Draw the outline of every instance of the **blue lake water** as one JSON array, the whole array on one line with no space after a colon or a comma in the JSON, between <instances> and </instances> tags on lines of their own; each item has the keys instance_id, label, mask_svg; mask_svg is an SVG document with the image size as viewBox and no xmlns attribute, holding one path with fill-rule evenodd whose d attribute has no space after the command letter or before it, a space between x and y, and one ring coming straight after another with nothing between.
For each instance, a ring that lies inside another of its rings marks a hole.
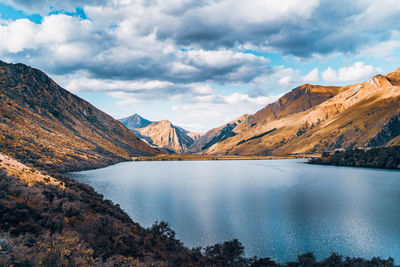
<instances>
[{"instance_id":1,"label":"blue lake water","mask_svg":"<svg viewBox=\"0 0 400 267\"><path fill-rule=\"evenodd\" d=\"M298 254L313 252L319 259L329 256L333 251L348 256L356 256L369 258L373 256L393 257L398 265L400 261L400 171L312 165L304 164L304 160L245 160L243 161L169 161L147 162L126 162L105 168L68 174L72 178L90 185L97 191L122 207L135 221L146 227L150 226L156 221L167 221L177 233L177 238L190 247L205 246L235 238L239 239L245 247L247 256L270 257L279 262L294 260Z\"/></svg>"}]
</instances>

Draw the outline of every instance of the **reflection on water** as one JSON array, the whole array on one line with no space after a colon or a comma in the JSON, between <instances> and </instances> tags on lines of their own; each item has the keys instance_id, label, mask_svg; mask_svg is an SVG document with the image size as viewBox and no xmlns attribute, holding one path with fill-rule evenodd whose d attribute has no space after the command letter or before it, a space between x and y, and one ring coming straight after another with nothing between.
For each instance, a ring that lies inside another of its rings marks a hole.
<instances>
[{"instance_id":1,"label":"reflection on water","mask_svg":"<svg viewBox=\"0 0 400 267\"><path fill-rule=\"evenodd\" d=\"M118 164L107 168L70 174L72 178L91 185L107 198L120 205L134 220L147 227L156 221L166 220L177 233L177 237L189 246L205 246L237 237L245 246L248 256L270 257L281 262L292 260L299 254L312 251L319 258L328 256L334 251L344 255L365 257L378 256L395 258L397 263L400 259L400 172L383 170L310 165L302 164L303 160L272 160L268 161L197 161L163 162L130 162Z\"/></svg>"}]
</instances>

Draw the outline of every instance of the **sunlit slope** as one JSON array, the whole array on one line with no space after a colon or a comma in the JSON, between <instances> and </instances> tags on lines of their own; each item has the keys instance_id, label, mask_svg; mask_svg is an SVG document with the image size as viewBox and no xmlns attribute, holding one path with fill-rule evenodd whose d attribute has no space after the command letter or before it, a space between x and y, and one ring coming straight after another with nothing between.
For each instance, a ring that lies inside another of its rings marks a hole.
<instances>
[{"instance_id":1,"label":"sunlit slope","mask_svg":"<svg viewBox=\"0 0 400 267\"><path fill-rule=\"evenodd\" d=\"M329 87L305 85L295 89L276 102L266 107L248 118L234 129L236 135L215 144L202 153L206 154L277 155L295 153L312 153L344 148L393 145L399 144L399 119L400 103L399 70L384 76L379 74L362 83L343 87ZM306 89L299 92L302 87Z\"/></svg>"},{"instance_id":2,"label":"sunlit slope","mask_svg":"<svg viewBox=\"0 0 400 267\"><path fill-rule=\"evenodd\" d=\"M59 170L88 168L102 166L115 162L128 159L132 156L157 154L158 152L140 140L119 122L82 99L72 94L59 86L44 73L22 64L8 64L0 61L0 150L13 157L25 163L31 163L37 166L58 168Z\"/></svg>"},{"instance_id":3,"label":"sunlit slope","mask_svg":"<svg viewBox=\"0 0 400 267\"><path fill-rule=\"evenodd\" d=\"M178 153L182 153L186 152L189 146L193 144L194 140L190 135L197 137L195 133L191 133L179 127L175 126L170 122L166 120L161 120L163 121L155 122L145 127L138 129L139 134L138 137L147 142L154 147L166 150L168 152Z\"/></svg>"}]
</instances>

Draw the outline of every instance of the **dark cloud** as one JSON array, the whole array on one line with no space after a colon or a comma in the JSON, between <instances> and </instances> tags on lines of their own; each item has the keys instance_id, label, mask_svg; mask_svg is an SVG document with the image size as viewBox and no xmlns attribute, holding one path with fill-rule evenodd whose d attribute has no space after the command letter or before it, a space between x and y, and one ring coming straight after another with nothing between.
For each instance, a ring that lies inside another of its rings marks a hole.
<instances>
[{"instance_id":1,"label":"dark cloud","mask_svg":"<svg viewBox=\"0 0 400 267\"><path fill-rule=\"evenodd\" d=\"M113 20L127 21L137 19L136 28L143 36L157 28L157 38L162 41L171 40L178 45L206 49L234 48L239 45L248 43L260 47L268 47L285 54L301 57L308 57L314 54L319 54L323 55L335 52L346 53L353 53L361 48L389 38L391 31L395 30L400 20L400 12L393 12L396 8L396 1L385 1L381 3L375 3L371 1L318 0L302 1L286 1L279 6L279 1L271 1L267 4L263 4L259 1L245 2L237 0L213 1L173 1L169 3L153 1L139 1L132 4L142 9L140 14L126 14L120 18L121 11L115 13ZM28 12L38 12L46 14L50 7L60 10L67 10L74 11L76 7L107 6L117 10L127 8L123 5L119 6L111 1L101 0L89 0L84 2L76 0L69 1L53 0L8 0L11 4ZM257 8L261 9L265 8L265 12L256 12Z\"/></svg>"},{"instance_id":2,"label":"dark cloud","mask_svg":"<svg viewBox=\"0 0 400 267\"><path fill-rule=\"evenodd\" d=\"M283 53L300 57L308 57L314 54L327 54L335 52L352 53L361 48L389 38L392 30L396 30L397 26L400 21L400 12L390 13L390 9L381 9L368 13L372 2L362 1L335 1L321 0L310 12L308 16L297 15L295 10L276 18L272 21L267 19L263 21L262 15L259 21L232 19L236 15L229 11L209 14L210 8L202 6L183 14L179 19L180 23L173 28L163 24L157 25L160 40L171 39L178 44L186 46L201 47L205 49L231 48L239 44L251 43L256 46L267 46ZM250 2L243 6L243 12L249 12ZM389 12L388 16L375 14L375 12ZM376 4L377 9L385 4ZM385 5L395 4L395 0ZM219 17L211 17L217 15Z\"/></svg>"}]
</instances>

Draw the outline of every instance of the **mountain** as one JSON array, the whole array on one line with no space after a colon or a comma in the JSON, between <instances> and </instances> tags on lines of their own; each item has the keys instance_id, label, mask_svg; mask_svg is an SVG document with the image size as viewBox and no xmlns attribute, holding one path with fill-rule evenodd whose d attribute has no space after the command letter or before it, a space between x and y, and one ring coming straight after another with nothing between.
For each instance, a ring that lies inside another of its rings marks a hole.
<instances>
[{"instance_id":1,"label":"mountain","mask_svg":"<svg viewBox=\"0 0 400 267\"><path fill-rule=\"evenodd\" d=\"M155 147L160 148L168 152L173 153L183 153L187 151L190 146L194 143L194 139L191 136L197 137L195 133L191 133L177 126L175 126L167 120L163 120L158 122L155 122L145 127L139 129L139 137L147 141L151 145Z\"/></svg>"},{"instance_id":2,"label":"mountain","mask_svg":"<svg viewBox=\"0 0 400 267\"><path fill-rule=\"evenodd\" d=\"M119 122L82 99L62 88L41 71L22 64L10 64L0 61L0 97L1 101L0 110L0 150L5 153L23 162L43 167L66 171L103 166L123 160L129 160L132 156L157 154L160 153L140 140Z\"/></svg>"},{"instance_id":3,"label":"mountain","mask_svg":"<svg viewBox=\"0 0 400 267\"><path fill-rule=\"evenodd\" d=\"M235 135L234 129L241 123L250 115L246 114L239 118L224 125L210 130L203 135L198 138L190 148L191 153L192 152L198 152L204 150L206 150L213 145Z\"/></svg>"},{"instance_id":4,"label":"mountain","mask_svg":"<svg viewBox=\"0 0 400 267\"><path fill-rule=\"evenodd\" d=\"M189 147L196 141L200 139L201 135L200 133L190 132L178 126L176 126L167 120L164 120L156 122L152 122L144 118L137 114L118 120L123 124L139 138L153 147L157 148L169 153L183 153L187 152Z\"/></svg>"},{"instance_id":5,"label":"mountain","mask_svg":"<svg viewBox=\"0 0 400 267\"><path fill-rule=\"evenodd\" d=\"M145 127L154 122L152 122L146 119L135 113L134 115L124 118L118 120L129 129L132 130L137 130L137 129Z\"/></svg>"},{"instance_id":6,"label":"mountain","mask_svg":"<svg viewBox=\"0 0 400 267\"><path fill-rule=\"evenodd\" d=\"M205 154L272 155L282 155L296 153L311 153L358 147L389 146L400 144L400 74L400 68L386 76L377 75L362 83L340 87L311 85L307 84L297 87L274 103L268 105L253 115L248 116L232 127L221 126L227 131L229 136L225 134L222 138L214 136L216 142L201 142L208 145L202 146L200 151ZM204 139L212 133L220 131L221 127L206 133L200 140Z\"/></svg>"},{"instance_id":7,"label":"mountain","mask_svg":"<svg viewBox=\"0 0 400 267\"><path fill-rule=\"evenodd\" d=\"M202 136L203 134L202 133L192 132L188 132L187 135L192 139L194 140L192 141L196 141L199 140Z\"/></svg>"},{"instance_id":8,"label":"mountain","mask_svg":"<svg viewBox=\"0 0 400 267\"><path fill-rule=\"evenodd\" d=\"M207 150L215 144L223 141L240 133L243 129L250 128L250 132L258 124L264 124L270 121L296 113L304 111L323 102L339 93L341 89L340 87L330 86L327 87L305 84L294 89L280 98L275 102L268 105L253 115L246 114L235 120L220 127L212 129L202 136L191 148L192 153Z\"/></svg>"}]
</instances>

